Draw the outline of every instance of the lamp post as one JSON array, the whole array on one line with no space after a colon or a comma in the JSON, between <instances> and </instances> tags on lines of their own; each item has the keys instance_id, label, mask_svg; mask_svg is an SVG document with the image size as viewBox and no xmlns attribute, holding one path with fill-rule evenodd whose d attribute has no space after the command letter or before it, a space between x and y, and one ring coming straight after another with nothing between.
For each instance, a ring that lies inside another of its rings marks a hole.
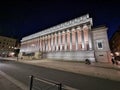
<instances>
[{"instance_id":1,"label":"lamp post","mask_svg":"<svg viewBox=\"0 0 120 90\"><path fill-rule=\"evenodd\" d=\"M18 62L18 58L19 48L15 47L14 50L16 58L17 56L17 60Z\"/></svg>"}]
</instances>

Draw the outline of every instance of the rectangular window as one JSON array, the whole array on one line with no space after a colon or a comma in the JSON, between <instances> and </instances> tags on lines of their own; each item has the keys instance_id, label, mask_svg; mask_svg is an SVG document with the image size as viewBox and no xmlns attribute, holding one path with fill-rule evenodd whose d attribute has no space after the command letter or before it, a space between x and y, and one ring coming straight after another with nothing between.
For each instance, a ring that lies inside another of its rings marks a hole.
<instances>
[{"instance_id":1,"label":"rectangular window","mask_svg":"<svg viewBox=\"0 0 120 90\"><path fill-rule=\"evenodd\" d=\"M99 49L103 49L103 41L101 40L97 40L97 48Z\"/></svg>"}]
</instances>

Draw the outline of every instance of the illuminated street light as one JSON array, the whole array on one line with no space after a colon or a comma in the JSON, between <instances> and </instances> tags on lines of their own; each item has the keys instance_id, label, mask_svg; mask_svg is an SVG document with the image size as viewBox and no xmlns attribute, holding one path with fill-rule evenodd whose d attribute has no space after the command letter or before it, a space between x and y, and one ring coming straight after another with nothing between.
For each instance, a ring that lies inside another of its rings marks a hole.
<instances>
[{"instance_id":1,"label":"illuminated street light","mask_svg":"<svg viewBox=\"0 0 120 90\"><path fill-rule=\"evenodd\" d=\"M113 56L113 53L111 53L111 56Z\"/></svg>"},{"instance_id":2,"label":"illuminated street light","mask_svg":"<svg viewBox=\"0 0 120 90\"><path fill-rule=\"evenodd\" d=\"M115 52L116 56L119 56L119 52Z\"/></svg>"}]
</instances>

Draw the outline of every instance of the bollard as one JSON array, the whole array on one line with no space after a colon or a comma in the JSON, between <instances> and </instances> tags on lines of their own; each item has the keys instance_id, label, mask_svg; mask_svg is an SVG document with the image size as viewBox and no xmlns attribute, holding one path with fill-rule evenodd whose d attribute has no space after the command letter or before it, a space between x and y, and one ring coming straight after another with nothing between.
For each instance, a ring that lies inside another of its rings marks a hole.
<instances>
[{"instance_id":1,"label":"bollard","mask_svg":"<svg viewBox=\"0 0 120 90\"><path fill-rule=\"evenodd\" d=\"M18 55L17 57L17 62L18 60Z\"/></svg>"},{"instance_id":2,"label":"bollard","mask_svg":"<svg viewBox=\"0 0 120 90\"><path fill-rule=\"evenodd\" d=\"M28 90L32 90L33 82L33 75L31 75L30 78L30 89Z\"/></svg>"},{"instance_id":3,"label":"bollard","mask_svg":"<svg viewBox=\"0 0 120 90\"><path fill-rule=\"evenodd\" d=\"M60 82L58 85L58 90L62 90L62 84Z\"/></svg>"}]
</instances>

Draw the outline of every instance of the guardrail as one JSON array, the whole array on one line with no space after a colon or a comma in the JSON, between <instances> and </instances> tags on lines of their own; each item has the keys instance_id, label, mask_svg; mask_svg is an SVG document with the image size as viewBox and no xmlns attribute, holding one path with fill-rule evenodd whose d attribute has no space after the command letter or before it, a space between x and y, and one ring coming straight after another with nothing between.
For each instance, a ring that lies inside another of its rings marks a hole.
<instances>
[{"instance_id":1,"label":"guardrail","mask_svg":"<svg viewBox=\"0 0 120 90\"><path fill-rule=\"evenodd\" d=\"M29 90L62 90L62 84L61 83L50 80L43 78L39 78L35 77L32 75L28 77L30 77L30 83Z\"/></svg>"}]
</instances>

